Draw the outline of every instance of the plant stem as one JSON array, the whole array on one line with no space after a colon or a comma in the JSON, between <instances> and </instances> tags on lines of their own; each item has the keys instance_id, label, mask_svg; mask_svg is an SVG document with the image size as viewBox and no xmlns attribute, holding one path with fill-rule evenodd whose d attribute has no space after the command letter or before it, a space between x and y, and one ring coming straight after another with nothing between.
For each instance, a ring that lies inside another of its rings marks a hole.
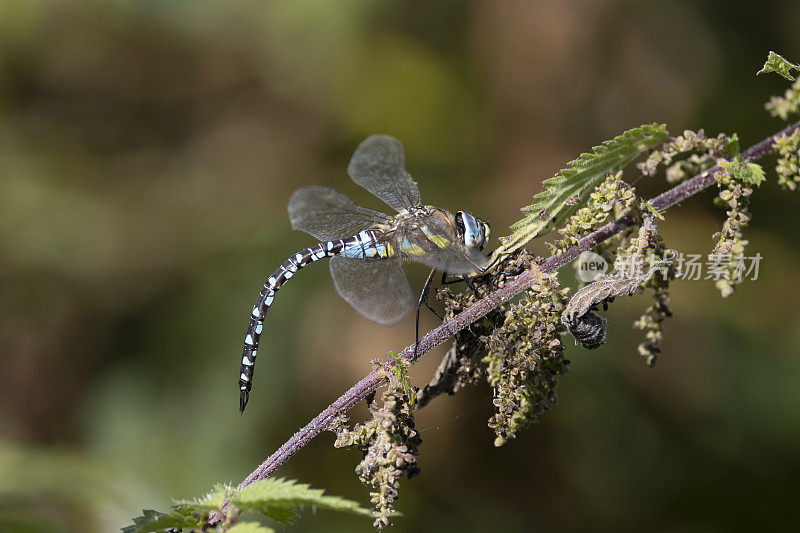
<instances>
[{"instance_id":1,"label":"plant stem","mask_svg":"<svg viewBox=\"0 0 800 533\"><path fill-rule=\"evenodd\" d=\"M242 487L271 475L295 453L328 427L336 417L343 414L386 381L380 370L376 369L354 385L294 435L250 474L238 487ZM407 347L398 355L413 364L421 357L492 310L530 288L537 278L536 268L527 271L481 300L449 321L432 330L421 339L415 356L414 344ZM634 217L627 215L609 223L583 238L578 243L561 254L551 256L539 265L539 270L546 273L552 273L577 258L580 253L593 247L634 224ZM662 212L714 184L714 175L722 170L721 166L716 166L668 190L648 201L657 211ZM748 148L739 155L746 161L755 161L772 152L775 141L779 136L791 134L800 127L800 122L796 122L770 137ZM220 514L211 513L209 525L218 523Z\"/></svg>"}]
</instances>

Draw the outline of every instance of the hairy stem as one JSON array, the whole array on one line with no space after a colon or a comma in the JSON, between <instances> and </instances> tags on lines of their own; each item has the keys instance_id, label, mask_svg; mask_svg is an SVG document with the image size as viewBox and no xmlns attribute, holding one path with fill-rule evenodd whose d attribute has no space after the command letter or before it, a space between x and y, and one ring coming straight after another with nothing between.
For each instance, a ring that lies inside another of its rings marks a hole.
<instances>
[{"instance_id":1,"label":"hairy stem","mask_svg":"<svg viewBox=\"0 0 800 533\"><path fill-rule=\"evenodd\" d=\"M373 370L295 434L238 485L242 487L261 479L267 478L295 453L328 427L335 418L344 413L375 390L386 381L379 370ZM536 281L536 271L534 267L487 296L449 321L432 330L421 339L415 355L414 345L407 346L399 355L413 364L425 354L494 309L528 289ZM612 236L633 225L635 219L631 216L624 216L604 226L583 238L574 246L559 255L551 256L539 265L539 270L546 273L552 273L574 260L584 251L592 248ZM668 190L648 202L661 213L715 183L714 175L722 170L718 165ZM800 122L796 122L779 132L742 152L741 157L747 161L757 160L773 151L775 141L779 136L791 134L800 127ZM220 521L219 513L212 513L208 524L213 525Z\"/></svg>"}]
</instances>

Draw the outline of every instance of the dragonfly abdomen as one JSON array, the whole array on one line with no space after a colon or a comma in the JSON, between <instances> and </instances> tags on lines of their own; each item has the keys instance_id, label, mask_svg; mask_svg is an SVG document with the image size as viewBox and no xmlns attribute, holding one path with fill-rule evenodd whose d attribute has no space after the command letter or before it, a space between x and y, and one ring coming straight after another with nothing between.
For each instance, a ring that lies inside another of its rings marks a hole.
<instances>
[{"instance_id":1,"label":"dragonfly abdomen","mask_svg":"<svg viewBox=\"0 0 800 533\"><path fill-rule=\"evenodd\" d=\"M354 237L322 242L298 252L285 261L267 280L261 290L252 311L245 339L239 377L240 395L240 411L243 411L247 403L252 385L255 361L263 327L263 322L278 290L300 269L323 258L341 254L351 258L368 259L382 259L390 257L394 251L392 245L380 238L384 234L378 230L364 230Z\"/></svg>"},{"instance_id":2,"label":"dragonfly abdomen","mask_svg":"<svg viewBox=\"0 0 800 533\"><path fill-rule=\"evenodd\" d=\"M394 255L394 249L389 241L383 238L383 232L376 230L364 230L357 235L343 240L344 246L341 252L343 256L356 259L386 259Z\"/></svg>"}]
</instances>

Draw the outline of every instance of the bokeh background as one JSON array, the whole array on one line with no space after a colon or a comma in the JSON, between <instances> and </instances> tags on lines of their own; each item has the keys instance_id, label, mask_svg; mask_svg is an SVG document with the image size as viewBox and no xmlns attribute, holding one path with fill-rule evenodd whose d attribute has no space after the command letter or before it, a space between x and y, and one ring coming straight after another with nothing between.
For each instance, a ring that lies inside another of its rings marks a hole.
<instances>
[{"instance_id":1,"label":"bokeh background","mask_svg":"<svg viewBox=\"0 0 800 533\"><path fill-rule=\"evenodd\" d=\"M412 341L412 320L386 330L362 319L336 296L325 265L308 268L284 289L267 323L253 395L245 416L239 416L237 382L242 339L253 300L266 276L290 254L313 241L290 228L284 207L293 190L306 184L330 184L370 207L382 207L344 173L353 148L370 133L387 132L401 139L426 202L471 211L491 221L500 236L544 180L589 147L641 123L666 122L671 131L739 132L744 147L783 127L763 111L762 103L788 86L778 76L754 76L771 49L800 60L800 4L794 1L748 3L663 1L343 1L335 2L2 0L0 12L0 531L112 531L129 523L142 507L166 510L171 498L198 496L218 481L238 482L292 433L370 369L369 361ZM629 326L648 302L644 296L620 300L610 310L609 344L591 353L570 345L571 370L560 384L558 408L504 449L492 447L490 390L485 384L436 401L417 415L423 438L420 477L402 483L396 531L522 531L581 530L720 531L770 529L791 524L800 489L800 317L798 309L798 197L779 192L772 178L754 197L750 252L763 254L760 276L723 302L710 281L676 282L661 362L651 371L634 352L641 335ZM359 453L332 448L333 435L323 435L278 472L367 504L368 496L353 472ZM723 216L707 194L670 211L662 229L668 245L688 253L708 253ZM296 531L370 531L368 519L307 511ZM440 350L412 369L418 384L428 381ZM641 181L636 186L643 196L664 190L663 180ZM426 269L410 265L412 284L421 288Z\"/></svg>"}]
</instances>

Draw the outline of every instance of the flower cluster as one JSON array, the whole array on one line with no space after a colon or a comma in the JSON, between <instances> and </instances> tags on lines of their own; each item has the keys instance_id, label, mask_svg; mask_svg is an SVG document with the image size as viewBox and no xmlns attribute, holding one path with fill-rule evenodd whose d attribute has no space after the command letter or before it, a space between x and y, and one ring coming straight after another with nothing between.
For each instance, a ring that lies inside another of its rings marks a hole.
<instances>
[{"instance_id":1,"label":"flower cluster","mask_svg":"<svg viewBox=\"0 0 800 533\"><path fill-rule=\"evenodd\" d=\"M790 135L781 135L775 142L775 147L779 157L776 169L778 176L778 184L786 190L795 191L800 180L800 130L796 130Z\"/></svg>"},{"instance_id":2,"label":"flower cluster","mask_svg":"<svg viewBox=\"0 0 800 533\"><path fill-rule=\"evenodd\" d=\"M609 219L609 215L620 216L626 212L634 205L636 198L633 187L622 180L622 171L611 175L590 194L587 204L570 217L562 228L557 231L564 237L554 243L548 242L546 243L552 253L556 255L560 254L576 244L581 238L597 228Z\"/></svg>"},{"instance_id":3,"label":"flower cluster","mask_svg":"<svg viewBox=\"0 0 800 533\"><path fill-rule=\"evenodd\" d=\"M359 479L363 484L377 489L370 493L371 501L377 511L374 525L379 531L391 524L389 517L395 513L394 502L398 497L399 480L404 474L409 478L419 472L417 461L421 439L415 428L413 416L414 402L414 391L409 386L406 368L409 363L401 358L394 358L395 367L385 372L390 384L383 394L381 407L369 407L373 418L364 424L357 424L350 430L344 417L338 419L328 428L337 434L335 447L356 447L362 451L363 459L356 468Z\"/></svg>"},{"instance_id":4,"label":"flower cluster","mask_svg":"<svg viewBox=\"0 0 800 533\"><path fill-rule=\"evenodd\" d=\"M706 137L702 129L696 133L686 129L683 134L671 140L660 149L652 151L646 160L636 165L645 176L654 176L660 164L666 167L666 179L668 183L676 183L714 166L717 162L717 158L736 153L739 151L737 135L729 136L720 133L717 137ZM675 160L679 156L690 152L694 152L685 159Z\"/></svg>"},{"instance_id":5,"label":"flower cluster","mask_svg":"<svg viewBox=\"0 0 800 533\"><path fill-rule=\"evenodd\" d=\"M443 358L432 379L418 394L418 406L423 407L433 398L444 393L452 395L466 385L477 382L482 375L480 366L473 363L476 357L484 355L486 351L485 338L504 322L506 306L501 305L467 328L460 331L455 335L453 344ZM523 248L510 254L504 255L490 275L472 280L474 290L453 293L447 286L436 291L437 300L443 301L446 307L445 320L451 319L512 279L531 268L535 259L531 253Z\"/></svg>"},{"instance_id":6,"label":"flower cluster","mask_svg":"<svg viewBox=\"0 0 800 533\"><path fill-rule=\"evenodd\" d=\"M645 331L645 341L639 344L637 351L644 358L647 365L651 367L655 365L662 350L661 345L663 334L663 321L673 315L670 309L669 284L675 275L675 269L670 259L676 255L675 251L667 249L658 231L652 216L645 216L637 237L633 239L625 254L644 256L645 252L649 250L652 254L651 261L655 259L662 261L666 268L656 268L650 278L644 283L643 287L653 289L653 303L647 307L638 320L634 322L633 327Z\"/></svg>"},{"instance_id":7,"label":"flower cluster","mask_svg":"<svg viewBox=\"0 0 800 533\"><path fill-rule=\"evenodd\" d=\"M765 108L773 117L777 117L785 121L788 119L789 115L797 113L800 109L800 79L798 79L786 90L783 97L777 96L772 96L769 101L765 104Z\"/></svg>"},{"instance_id":8,"label":"flower cluster","mask_svg":"<svg viewBox=\"0 0 800 533\"><path fill-rule=\"evenodd\" d=\"M722 297L729 297L734 291L735 286L742 281L738 273L739 265L735 262L723 263L723 257L741 257L748 242L743 236L743 230L752 218L748 208L750 196L754 189L735 177L731 172L723 171L715 175L720 190L715 202L725 208L727 217L720 231L712 236L717 242L709 258L715 258L713 267L722 274L715 284L721 293Z\"/></svg>"},{"instance_id":9,"label":"flower cluster","mask_svg":"<svg viewBox=\"0 0 800 533\"><path fill-rule=\"evenodd\" d=\"M489 425L496 433L495 445L500 446L516 436L517 432L537 421L537 415L549 409L557 401L556 390L558 376L566 373L569 361L564 357L564 347L560 338L564 330L559 317L566 304L567 289L561 289L555 277L541 273L538 281L526 294L520 302L511 306L507 313L503 326L494 331L487 340L488 354L482 361L487 364L487 379L494 391L495 414L489 421Z\"/></svg>"}]
</instances>

